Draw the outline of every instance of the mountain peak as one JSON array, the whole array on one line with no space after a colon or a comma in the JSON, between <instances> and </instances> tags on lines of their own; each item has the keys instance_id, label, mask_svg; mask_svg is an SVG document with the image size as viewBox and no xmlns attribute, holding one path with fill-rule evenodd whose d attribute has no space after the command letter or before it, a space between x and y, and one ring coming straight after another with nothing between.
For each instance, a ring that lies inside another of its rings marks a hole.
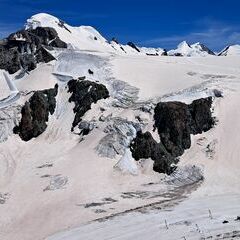
<instances>
[{"instance_id":1,"label":"mountain peak","mask_svg":"<svg viewBox=\"0 0 240 240\"><path fill-rule=\"evenodd\" d=\"M34 15L30 18L27 21L26 25L26 29L33 28L41 27L45 27L50 25L54 25L53 26L59 23L61 21L58 18L46 13L39 13L35 15Z\"/></svg>"},{"instance_id":2,"label":"mountain peak","mask_svg":"<svg viewBox=\"0 0 240 240\"><path fill-rule=\"evenodd\" d=\"M191 47L186 41L182 41L182 42L178 44L177 48L183 48L184 47L191 48Z\"/></svg>"},{"instance_id":3,"label":"mountain peak","mask_svg":"<svg viewBox=\"0 0 240 240\"><path fill-rule=\"evenodd\" d=\"M200 52L209 54L210 55L214 55L216 54L205 45L199 42L198 42L193 44L190 46L194 49L195 49Z\"/></svg>"},{"instance_id":4,"label":"mountain peak","mask_svg":"<svg viewBox=\"0 0 240 240\"><path fill-rule=\"evenodd\" d=\"M203 44L199 42L195 43L191 45L189 44L185 41L182 41L177 47L177 49L171 50L167 53L170 55L175 56L189 56L187 57L194 56L200 56L215 55L213 51L212 51L207 47Z\"/></svg>"}]
</instances>

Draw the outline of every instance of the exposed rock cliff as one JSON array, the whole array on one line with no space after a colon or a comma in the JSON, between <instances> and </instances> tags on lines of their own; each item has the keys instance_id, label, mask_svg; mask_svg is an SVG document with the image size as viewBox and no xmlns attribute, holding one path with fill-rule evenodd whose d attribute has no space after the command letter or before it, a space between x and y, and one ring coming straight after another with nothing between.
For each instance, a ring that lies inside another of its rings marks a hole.
<instances>
[{"instance_id":1,"label":"exposed rock cliff","mask_svg":"<svg viewBox=\"0 0 240 240\"><path fill-rule=\"evenodd\" d=\"M53 28L48 28L38 27L35 29L22 30L12 34L7 38L3 40L0 44L0 69L5 69L11 74L15 73L22 68L26 70L26 71L30 71L36 68L36 64L42 62L46 63L55 59L48 50L54 47L59 48L66 48L67 44L60 40L57 33Z\"/></svg>"},{"instance_id":2,"label":"exposed rock cliff","mask_svg":"<svg viewBox=\"0 0 240 240\"><path fill-rule=\"evenodd\" d=\"M20 122L19 125L14 128L14 133L19 135L20 136L22 140L27 141L31 140L33 138L38 136L44 132L47 127L47 123L49 115L50 114L48 113L53 114L56 106L56 100L55 98L57 94L57 90L58 88L56 84L55 88L40 91L36 91L29 100L29 101L26 102L21 111L22 117Z\"/></svg>"}]
</instances>

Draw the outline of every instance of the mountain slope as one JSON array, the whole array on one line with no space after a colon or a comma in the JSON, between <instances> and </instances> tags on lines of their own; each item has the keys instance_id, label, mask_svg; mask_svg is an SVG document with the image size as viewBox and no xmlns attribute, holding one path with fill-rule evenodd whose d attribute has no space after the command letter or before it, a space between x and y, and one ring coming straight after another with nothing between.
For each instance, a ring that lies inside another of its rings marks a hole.
<instances>
[{"instance_id":1,"label":"mountain slope","mask_svg":"<svg viewBox=\"0 0 240 240\"><path fill-rule=\"evenodd\" d=\"M218 55L221 56L239 56L240 54L240 45L230 45L232 46L228 46L221 51Z\"/></svg>"},{"instance_id":2,"label":"mountain slope","mask_svg":"<svg viewBox=\"0 0 240 240\"><path fill-rule=\"evenodd\" d=\"M161 49L142 48L132 43L121 45L115 38L110 44L91 27L72 27L52 16L44 14L39 14L32 17L26 25L27 31L34 31L39 28L54 28L60 40L68 44L67 48L54 47L46 48L55 60L38 63L32 71L22 74L21 70L11 75L1 69L0 82L0 91L5 92L4 99L0 96L0 207L1 211L0 226L0 238L6 240L40 240L44 239L59 240L92 239L169 239L230 238L239 235L237 218L240 198L239 179L239 135L234 133L239 129L240 63L240 56L219 57L210 57L211 53L200 44L190 45L183 43L179 47L182 53L205 57L161 57ZM19 131L12 132L15 126L20 126L23 133L31 133L31 140L27 135L27 141L22 140ZM216 118L215 125L209 130L207 119L211 115ZM55 39L45 39L49 45ZM205 102L209 98L207 106L197 103ZM175 163L169 165L168 158ZM161 171L156 172L156 164Z\"/></svg>"}]
</instances>

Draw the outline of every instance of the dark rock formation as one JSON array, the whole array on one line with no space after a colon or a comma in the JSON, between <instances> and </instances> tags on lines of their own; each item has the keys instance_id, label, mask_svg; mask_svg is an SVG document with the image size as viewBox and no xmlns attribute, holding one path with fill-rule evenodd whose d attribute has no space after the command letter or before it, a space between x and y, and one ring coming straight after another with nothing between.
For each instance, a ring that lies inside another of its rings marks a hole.
<instances>
[{"instance_id":1,"label":"dark rock formation","mask_svg":"<svg viewBox=\"0 0 240 240\"><path fill-rule=\"evenodd\" d=\"M172 165L178 161L168 153L165 148L161 143L157 143L153 138L150 132L143 133L139 130L136 137L132 142L130 146L133 158L136 160L151 158L154 162L154 168L153 166L154 171L162 173L170 174L175 170L175 166Z\"/></svg>"},{"instance_id":2,"label":"dark rock formation","mask_svg":"<svg viewBox=\"0 0 240 240\"><path fill-rule=\"evenodd\" d=\"M214 96L217 98L219 98L223 97L223 93L219 90L218 89L214 89L213 92Z\"/></svg>"},{"instance_id":3,"label":"dark rock formation","mask_svg":"<svg viewBox=\"0 0 240 240\"><path fill-rule=\"evenodd\" d=\"M191 134L200 134L209 130L214 126L214 119L212 116L211 110L212 102L212 98L210 97L206 98L202 98L194 101L189 105L189 109L191 116L192 119L191 124Z\"/></svg>"},{"instance_id":4,"label":"dark rock formation","mask_svg":"<svg viewBox=\"0 0 240 240\"><path fill-rule=\"evenodd\" d=\"M13 130L15 134L19 134L22 140L27 141L31 140L33 138L38 136L44 132L47 127L47 124L49 113L53 114L56 106L56 100L55 98L57 94L57 88L58 90L57 84L54 89L49 89L40 91L36 91L29 100L30 101L27 101L23 107L21 112L22 116L19 126L16 126Z\"/></svg>"},{"instance_id":5,"label":"dark rock formation","mask_svg":"<svg viewBox=\"0 0 240 240\"><path fill-rule=\"evenodd\" d=\"M114 36L111 41L116 42L114 43L119 44L119 42Z\"/></svg>"},{"instance_id":6,"label":"dark rock formation","mask_svg":"<svg viewBox=\"0 0 240 240\"><path fill-rule=\"evenodd\" d=\"M163 49L163 54L162 52L161 56L168 56L167 50L165 49Z\"/></svg>"},{"instance_id":7,"label":"dark rock formation","mask_svg":"<svg viewBox=\"0 0 240 240\"><path fill-rule=\"evenodd\" d=\"M94 122L81 121L79 124L78 128L80 129L80 135L84 135L83 136L87 135L93 130L95 126Z\"/></svg>"},{"instance_id":8,"label":"dark rock formation","mask_svg":"<svg viewBox=\"0 0 240 240\"><path fill-rule=\"evenodd\" d=\"M94 73L91 69L88 69L88 73L91 75L95 74Z\"/></svg>"},{"instance_id":9,"label":"dark rock formation","mask_svg":"<svg viewBox=\"0 0 240 240\"><path fill-rule=\"evenodd\" d=\"M11 48L9 49L1 45L0 46L0 69L4 69L10 73L11 74L12 74L18 71L21 67L20 59L20 55L17 49L18 48Z\"/></svg>"},{"instance_id":10,"label":"dark rock formation","mask_svg":"<svg viewBox=\"0 0 240 240\"><path fill-rule=\"evenodd\" d=\"M147 56L159 56L159 54L157 53L153 53L155 54L151 53L146 53Z\"/></svg>"},{"instance_id":11,"label":"dark rock formation","mask_svg":"<svg viewBox=\"0 0 240 240\"><path fill-rule=\"evenodd\" d=\"M51 61L55 59L49 52L47 49L55 47L58 48L66 48L67 44L60 40L56 31L52 28L47 28L39 27L35 29L22 30L12 34L7 38L3 40L0 44L0 69L5 69L11 74L16 72L22 68L28 71L32 70L36 68L36 64L40 62L47 62Z\"/></svg>"},{"instance_id":12,"label":"dark rock formation","mask_svg":"<svg viewBox=\"0 0 240 240\"><path fill-rule=\"evenodd\" d=\"M158 130L159 135L163 144L170 153L174 156L179 156L183 154L184 150L189 148L191 145L191 141L190 134L199 134L203 132L207 131L213 127L214 123L211 112L212 98L210 97L208 98L195 100L189 105L179 102L162 102L158 103L155 109L155 113L154 117L155 121L155 126Z\"/></svg>"},{"instance_id":13,"label":"dark rock formation","mask_svg":"<svg viewBox=\"0 0 240 240\"><path fill-rule=\"evenodd\" d=\"M121 46L120 47L120 48L122 51L126 53L125 49Z\"/></svg>"},{"instance_id":14,"label":"dark rock formation","mask_svg":"<svg viewBox=\"0 0 240 240\"><path fill-rule=\"evenodd\" d=\"M173 56L182 57L183 57L183 54L181 53L174 53Z\"/></svg>"},{"instance_id":15,"label":"dark rock formation","mask_svg":"<svg viewBox=\"0 0 240 240\"><path fill-rule=\"evenodd\" d=\"M50 89L40 91L42 92L42 93L46 95L48 102L48 108L51 115L54 113L56 106L56 100L55 96L56 98L58 91L58 85L55 85L55 87Z\"/></svg>"},{"instance_id":16,"label":"dark rock formation","mask_svg":"<svg viewBox=\"0 0 240 240\"><path fill-rule=\"evenodd\" d=\"M71 32L66 26L64 21L63 20L59 20L58 25L59 26L64 29L71 33Z\"/></svg>"},{"instance_id":17,"label":"dark rock formation","mask_svg":"<svg viewBox=\"0 0 240 240\"><path fill-rule=\"evenodd\" d=\"M128 45L134 49L138 52L140 52L140 51L137 47L133 42L128 42L127 45Z\"/></svg>"},{"instance_id":18,"label":"dark rock formation","mask_svg":"<svg viewBox=\"0 0 240 240\"><path fill-rule=\"evenodd\" d=\"M73 121L72 128L72 132L74 128L74 127L78 125L81 120L82 116L89 110L91 109L91 104L96 102L101 99L105 99L109 97L109 93L107 89L104 85L89 81L82 81L72 80L68 82L69 92L72 93L71 97L69 98L69 102L74 102L75 106L73 110L75 114L74 123Z\"/></svg>"},{"instance_id":19,"label":"dark rock formation","mask_svg":"<svg viewBox=\"0 0 240 240\"><path fill-rule=\"evenodd\" d=\"M179 102L161 102L156 105L154 118L155 120L155 127L157 127L159 135L163 144L166 148L172 155L177 156L181 155L185 149L189 148L191 144L190 135L190 122L191 116L187 105L183 103Z\"/></svg>"},{"instance_id":20,"label":"dark rock formation","mask_svg":"<svg viewBox=\"0 0 240 240\"><path fill-rule=\"evenodd\" d=\"M184 150L190 148L191 144L191 134L198 134L210 130L214 124L214 119L211 113L212 97L207 97L209 98L200 99L193 101L190 105L180 102L162 102L158 103L154 111L155 129L156 127L162 143L158 143L154 140L149 132L145 133L139 132L131 144L130 147L133 157L137 160L144 158L151 158L154 162L154 170L158 172L170 174L175 168L172 164L177 162L177 158L183 154Z\"/></svg>"}]
</instances>

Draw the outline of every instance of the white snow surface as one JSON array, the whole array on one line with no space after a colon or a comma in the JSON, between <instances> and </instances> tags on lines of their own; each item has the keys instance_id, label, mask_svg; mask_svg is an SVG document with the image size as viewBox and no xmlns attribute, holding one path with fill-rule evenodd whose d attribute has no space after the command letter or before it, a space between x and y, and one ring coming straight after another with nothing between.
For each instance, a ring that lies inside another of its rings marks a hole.
<instances>
[{"instance_id":1,"label":"white snow surface","mask_svg":"<svg viewBox=\"0 0 240 240\"><path fill-rule=\"evenodd\" d=\"M27 27L47 26L54 27L62 40L67 42L72 48L56 51L56 60L48 64L42 64L36 69L20 79L14 75L0 75L0 89L8 89L4 96L0 98L0 139L0 239L7 240L78 240L82 239L97 240L117 239L121 240L138 239L164 239L168 240L187 239L240 239L239 221L235 221L240 214L240 189L239 185L240 173L239 149L240 136L237 132L240 128L240 56L216 57L155 57L138 54L115 54L113 48L90 27L74 27L64 24L66 28L60 26L57 18L44 14L37 14L28 21ZM151 112L139 110L138 105L150 109L155 102L176 100L188 103L195 99L212 95L215 88L223 92L223 98L214 99L213 113L217 120L216 126L204 134L192 136L192 146L181 157L178 166L179 171L169 178L152 170L153 160L141 160L136 164L132 158L129 148L125 146L125 154L117 154L112 158L99 156L96 150L100 142L113 127L113 123L123 122L139 124L145 131L150 131L158 142L158 134L152 132L153 126L153 116ZM55 112L49 118L47 130L38 137L28 142L23 142L18 136L12 133L13 126L17 124L22 106L29 98L33 91L53 87L57 82L59 87ZM66 86L68 79L85 76L89 80L105 84L110 92L110 98L91 105L91 109L84 115L83 120L94 123L94 129L86 136L80 136L70 131L74 117L73 109L74 104L69 102L70 95ZM204 180L200 183L197 178L203 173ZM188 46L184 43L181 48L188 51ZM93 75L88 74L88 68L94 71ZM223 224L224 219L229 223Z\"/></svg>"},{"instance_id":2,"label":"white snow surface","mask_svg":"<svg viewBox=\"0 0 240 240\"><path fill-rule=\"evenodd\" d=\"M119 161L114 167L116 169L121 171L122 173L127 174L131 174L136 175L138 174L138 170L137 163L133 158L130 149L127 148L124 154Z\"/></svg>"}]
</instances>

